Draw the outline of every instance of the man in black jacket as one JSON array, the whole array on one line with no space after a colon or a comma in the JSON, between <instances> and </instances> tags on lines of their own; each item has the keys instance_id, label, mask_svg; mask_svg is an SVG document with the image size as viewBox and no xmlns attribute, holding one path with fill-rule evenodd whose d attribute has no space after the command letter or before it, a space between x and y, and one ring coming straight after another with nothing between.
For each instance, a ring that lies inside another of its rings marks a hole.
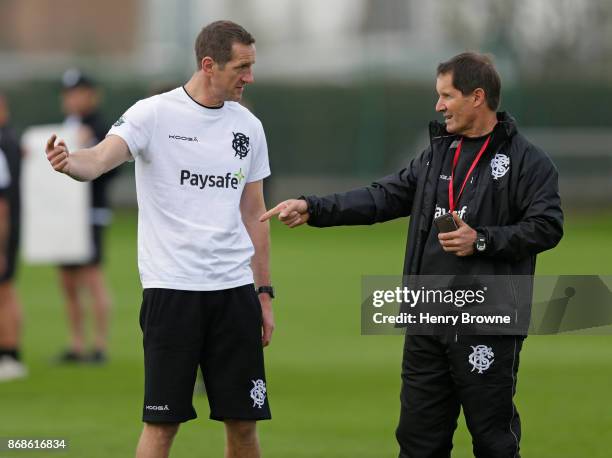
<instances>
[{"instance_id":1,"label":"man in black jacket","mask_svg":"<svg viewBox=\"0 0 612 458\"><path fill-rule=\"evenodd\" d=\"M549 157L519 134L513 118L502 112L497 113L501 87L500 78L490 59L478 53L463 53L438 66L436 88L439 96L435 109L444 116L445 124L430 123L430 146L405 168L364 188L323 197L312 196L284 201L262 216L262 221L278 213L280 221L292 228L305 223L317 227L370 224L410 216L404 271L405 278L420 275L534 275L536 254L554 247L562 237L563 217L558 189L558 174ZM448 457L452 448L452 439L461 406L473 440L473 452L476 457L519 457L520 420L512 399L516 389L519 355L523 339L521 335L442 335L406 335L402 371L401 414L396 434L400 447L400 458ZM433 219L450 212L458 229L440 234ZM475 358L485 363L476 368Z\"/></svg>"}]
</instances>

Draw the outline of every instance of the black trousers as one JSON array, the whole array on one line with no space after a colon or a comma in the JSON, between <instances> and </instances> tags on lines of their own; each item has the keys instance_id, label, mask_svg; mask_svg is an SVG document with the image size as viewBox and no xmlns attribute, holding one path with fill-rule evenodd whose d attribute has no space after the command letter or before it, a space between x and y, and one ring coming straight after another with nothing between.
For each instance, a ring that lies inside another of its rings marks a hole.
<instances>
[{"instance_id":1,"label":"black trousers","mask_svg":"<svg viewBox=\"0 0 612 458\"><path fill-rule=\"evenodd\" d=\"M414 336L406 335L402 368L401 414L396 434L400 447L400 458L442 458L450 457L453 435L457 425L457 419L462 406L468 428L472 436L474 456L478 458L519 458L520 420L513 399L516 389L519 356L523 338L518 336Z\"/></svg>"}]
</instances>

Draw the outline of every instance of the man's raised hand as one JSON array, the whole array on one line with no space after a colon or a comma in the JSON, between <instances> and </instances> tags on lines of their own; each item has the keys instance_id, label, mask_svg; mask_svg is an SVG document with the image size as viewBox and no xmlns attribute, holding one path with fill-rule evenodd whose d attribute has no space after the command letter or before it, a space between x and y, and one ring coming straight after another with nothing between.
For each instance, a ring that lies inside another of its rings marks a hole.
<instances>
[{"instance_id":1,"label":"man's raised hand","mask_svg":"<svg viewBox=\"0 0 612 458\"><path fill-rule=\"evenodd\" d=\"M290 199L280 203L276 206L265 213L260 217L260 221L263 222L268 220L275 215L278 215L278 219L290 228L294 228L307 222L309 218L308 205L306 201L302 199Z\"/></svg>"},{"instance_id":2,"label":"man's raised hand","mask_svg":"<svg viewBox=\"0 0 612 458\"><path fill-rule=\"evenodd\" d=\"M70 175L69 164L69 152L64 140L60 140L55 144L57 137L54 133L49 139L46 145L46 152L47 158L54 170L65 174Z\"/></svg>"}]
</instances>

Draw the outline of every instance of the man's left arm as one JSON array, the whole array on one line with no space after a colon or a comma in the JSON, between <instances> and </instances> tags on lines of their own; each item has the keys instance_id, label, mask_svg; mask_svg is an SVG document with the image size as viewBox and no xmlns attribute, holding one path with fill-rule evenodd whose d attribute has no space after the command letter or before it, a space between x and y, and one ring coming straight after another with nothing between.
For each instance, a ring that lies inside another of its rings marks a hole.
<instances>
[{"instance_id":1,"label":"man's left arm","mask_svg":"<svg viewBox=\"0 0 612 458\"><path fill-rule=\"evenodd\" d=\"M270 240L270 229L269 222L260 222L259 218L266 210L263 192L263 179L246 184L241 199L240 208L243 222L254 246L255 252L251 259L251 263L256 287L271 285L269 262ZM272 308L272 299L268 293L261 293L259 297L262 309L263 328L262 333L262 342L265 347L270 343L274 327L274 320Z\"/></svg>"},{"instance_id":2,"label":"man's left arm","mask_svg":"<svg viewBox=\"0 0 612 458\"><path fill-rule=\"evenodd\" d=\"M521 215L518 221L512 225L470 227L455 215L455 219L459 227L457 231L438 235L444 251L455 253L460 256L466 256L475 253L473 248L477 232L481 232L486 238L486 249L478 255L496 257L511 261L516 261L552 248L558 244L563 234L563 215L558 186L558 172L549 157L535 147L527 151L527 157L519 173L516 197L516 206Z\"/></svg>"},{"instance_id":3,"label":"man's left arm","mask_svg":"<svg viewBox=\"0 0 612 458\"><path fill-rule=\"evenodd\" d=\"M516 203L521 215L519 221L514 224L505 226L483 226L476 229L484 234L487 240L487 247L483 255L493 257L499 257L512 261L516 261L552 248L558 244L563 235L563 215L558 184L558 172L549 157L542 151L532 146L527 153L527 157L520 171L519 181L517 186Z\"/></svg>"}]
</instances>

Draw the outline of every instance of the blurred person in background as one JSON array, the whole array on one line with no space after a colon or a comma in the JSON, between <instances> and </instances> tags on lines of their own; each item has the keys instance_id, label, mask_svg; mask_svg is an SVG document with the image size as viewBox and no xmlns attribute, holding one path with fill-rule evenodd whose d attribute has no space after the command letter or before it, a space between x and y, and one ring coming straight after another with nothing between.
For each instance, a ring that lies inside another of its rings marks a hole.
<instances>
[{"instance_id":1,"label":"blurred person in background","mask_svg":"<svg viewBox=\"0 0 612 458\"><path fill-rule=\"evenodd\" d=\"M90 213L91 237L93 244L93 251L90 259L81 264L60 265L61 285L65 299L70 333L70 346L59 357L59 362L72 363L84 362L103 363L107 360L107 344L111 299L103 273L104 229L110 223L112 214L108 204L107 187L117 172L113 170L95 179L91 184ZM74 68L66 71L62 78L62 107L66 117L63 124L79 128L79 143L84 147L96 145L105 137L108 126L99 114L100 95L97 85L93 79L79 70ZM85 293L90 296L93 314L94 334L93 348L87 352L85 341L85 303L87 299Z\"/></svg>"},{"instance_id":2,"label":"blurred person in background","mask_svg":"<svg viewBox=\"0 0 612 458\"><path fill-rule=\"evenodd\" d=\"M168 458L172 443L181 423L196 418L193 396L197 367L202 369L207 390L211 419L224 422L226 434L226 458L257 458L261 456L256 421L271 419L266 382L263 348L270 343L274 327L269 264L269 224L257 220L264 211L263 180L270 175L266 138L261 122L239 103L246 86L254 81L255 40L244 28L230 21L216 21L203 28L195 42L196 71L184 86L137 102L115 123L104 140L94 147L70 152L66 144L52 136L47 143L46 155L54 169L80 181L91 180L127 161L134 160L139 213L138 236L138 260L143 293L140 320L143 337L145 372L145 393L142 415L144 426L136 451L137 458Z\"/></svg>"},{"instance_id":3,"label":"blurred person in background","mask_svg":"<svg viewBox=\"0 0 612 458\"><path fill-rule=\"evenodd\" d=\"M401 170L360 189L321 197L311 196L283 201L260 218L266 220L276 214L290 228L306 223L315 227L374 224L410 215L404 270L405 278L421 275L499 275L534 276L536 254L555 247L563 235L563 217L558 187L558 173L549 156L520 134L515 120L506 112L497 112L500 100L501 80L491 60L479 53L462 53L438 65L436 77L437 102L434 109L444 116L444 123L430 122L430 146ZM518 458L522 426L513 399L516 391L519 360L524 335L467 335L448 328L442 335L416 335L406 332L403 358L400 420L395 434L400 446L400 458L438 458L450 456L458 417L462 408L472 439L474 456L485 458ZM516 290L509 288L495 292L517 307ZM436 228L435 219L441 216L455 222L453 227L441 232Z\"/></svg>"},{"instance_id":4,"label":"blurred person in background","mask_svg":"<svg viewBox=\"0 0 612 458\"><path fill-rule=\"evenodd\" d=\"M9 380L27 376L27 369L21 361L20 349L22 320L22 309L14 286L20 230L20 181L22 153L18 137L9 124L9 108L6 98L0 92L0 381Z\"/></svg>"}]
</instances>

